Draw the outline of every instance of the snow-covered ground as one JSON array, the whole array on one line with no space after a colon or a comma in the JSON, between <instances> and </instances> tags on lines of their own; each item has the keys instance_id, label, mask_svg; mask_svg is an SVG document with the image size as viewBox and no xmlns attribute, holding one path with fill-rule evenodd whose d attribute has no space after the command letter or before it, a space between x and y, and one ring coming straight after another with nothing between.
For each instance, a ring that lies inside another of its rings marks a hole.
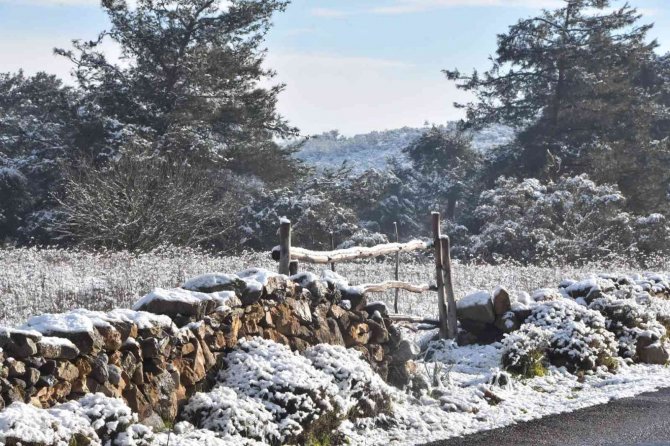
<instances>
[{"instance_id":1,"label":"snow-covered ground","mask_svg":"<svg viewBox=\"0 0 670 446\"><path fill-rule=\"evenodd\" d=\"M24 249L0 249L0 299L3 304L0 308L0 325L17 325L37 314L63 311L82 307L94 310L109 310L119 307L129 308L141 297L155 288L173 288L188 278L214 271L240 271L254 266L275 270L278 265L265 253L248 253L235 256L216 256L187 249L168 248L145 254L133 254L125 252L98 253L57 249L28 248ZM628 273L635 272L635 267L627 265L609 265L590 264L578 267L570 266L542 267L507 264L495 265L456 265L453 270L456 295L463 296L477 290L494 288L499 284L509 289L532 290L548 286L554 287L564 278L585 277L590 274L608 271ZM353 284L367 283L392 279L396 261L392 257L385 260L371 260L337 265L337 270ZM431 257L419 258L408 255L401 256L400 280L416 283L434 283L434 265ZM400 291L399 313L428 316L437 316L434 293L418 295ZM389 292L374 298L390 303L394 300L394 292ZM318 267L302 264L300 268L318 272ZM661 265L661 270L670 271L669 265Z\"/></svg>"}]
</instances>

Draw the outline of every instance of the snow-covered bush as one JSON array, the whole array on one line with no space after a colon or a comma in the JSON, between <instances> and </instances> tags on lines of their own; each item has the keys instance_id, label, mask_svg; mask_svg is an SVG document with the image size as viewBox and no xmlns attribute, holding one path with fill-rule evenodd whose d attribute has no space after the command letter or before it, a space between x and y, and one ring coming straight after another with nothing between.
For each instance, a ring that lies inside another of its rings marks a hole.
<instances>
[{"instance_id":1,"label":"snow-covered bush","mask_svg":"<svg viewBox=\"0 0 670 446\"><path fill-rule=\"evenodd\" d=\"M618 343L613 333L607 330L605 317L598 312L587 308L570 299L565 299L545 301L533 307L531 313L520 330L506 337L503 342L505 347L503 358L503 365L512 370L525 375L545 359L557 366L564 366L572 371L593 370L600 366L615 368L617 363L613 359L618 355Z\"/></svg>"},{"instance_id":2,"label":"snow-covered bush","mask_svg":"<svg viewBox=\"0 0 670 446\"><path fill-rule=\"evenodd\" d=\"M90 441L92 446L102 446L88 419L83 414L57 408L46 410L39 409L32 405L15 402L0 412L0 444L45 444L59 446L67 446L79 439L86 439Z\"/></svg>"},{"instance_id":3,"label":"snow-covered bush","mask_svg":"<svg viewBox=\"0 0 670 446\"><path fill-rule=\"evenodd\" d=\"M340 390L340 395L347 400L345 409L351 417L368 417L390 412L391 408L391 390L378 374L372 370L368 362L362 359L360 352L342 347L324 344L307 348L303 353L316 369L322 371L333 378Z\"/></svg>"},{"instance_id":4,"label":"snow-covered bush","mask_svg":"<svg viewBox=\"0 0 670 446\"><path fill-rule=\"evenodd\" d=\"M639 256L652 252L667 253L670 246L667 241L670 234L670 227L662 216L655 214L645 218L635 217L624 211L625 198L615 186L596 184L585 175L564 177L555 182L543 183L535 179L526 179L520 182L510 178L500 178L496 184L496 188L482 193L474 215L482 224L479 234L474 237L472 248L474 256L493 262L500 257L514 259L530 263L538 263L550 261L579 261L611 258L617 255Z\"/></svg>"},{"instance_id":5,"label":"snow-covered bush","mask_svg":"<svg viewBox=\"0 0 670 446\"><path fill-rule=\"evenodd\" d=\"M663 338L666 334L666 327L657 320L657 314L647 305L642 305L633 299L622 299L607 295L594 300L588 307L599 312L606 318L606 326L608 330L614 333L617 339L619 355L624 358L634 358L636 354L637 340L642 336L646 336L654 341Z\"/></svg>"},{"instance_id":6,"label":"snow-covered bush","mask_svg":"<svg viewBox=\"0 0 670 446\"><path fill-rule=\"evenodd\" d=\"M533 325L524 324L520 329L510 334L507 334L503 340L502 362L504 367L510 371L529 378L536 376L543 376L546 372L548 361L546 357L546 350L548 349L551 335L550 331L544 328Z\"/></svg>"},{"instance_id":7,"label":"snow-covered bush","mask_svg":"<svg viewBox=\"0 0 670 446\"><path fill-rule=\"evenodd\" d=\"M197 427L225 435L238 435L248 438L269 442L275 442L282 438L272 413L260 402L242 394L238 395L233 389L218 384L209 392L200 392L195 394L184 408L182 417Z\"/></svg>"},{"instance_id":8,"label":"snow-covered bush","mask_svg":"<svg viewBox=\"0 0 670 446\"><path fill-rule=\"evenodd\" d=\"M39 409L34 406L16 402L0 412L0 445L10 441L14 444L32 444L62 446L68 446L74 444L85 444L93 446L151 446L154 440L153 432L148 427L137 424L138 418L122 400L98 394L89 394L78 400L61 404L49 409Z\"/></svg>"},{"instance_id":9,"label":"snow-covered bush","mask_svg":"<svg viewBox=\"0 0 670 446\"><path fill-rule=\"evenodd\" d=\"M261 338L241 339L235 350L226 356L227 367L219 373L218 380L221 385L231 388L238 394L261 402L272 416L278 427L282 443L303 440L321 429L332 429L332 425L343 415L342 410L346 405L339 395L339 389L330 376L314 368L309 360L291 351L288 347Z\"/></svg>"},{"instance_id":10,"label":"snow-covered bush","mask_svg":"<svg viewBox=\"0 0 670 446\"><path fill-rule=\"evenodd\" d=\"M140 446L148 442L149 433L133 427L138 421L137 415L120 399L107 397L100 393L86 395L77 401L72 401L58 406L59 410L76 414L87 418L91 426L95 431L102 444L112 446L123 446L131 444ZM127 443L132 439L134 443Z\"/></svg>"}]
</instances>

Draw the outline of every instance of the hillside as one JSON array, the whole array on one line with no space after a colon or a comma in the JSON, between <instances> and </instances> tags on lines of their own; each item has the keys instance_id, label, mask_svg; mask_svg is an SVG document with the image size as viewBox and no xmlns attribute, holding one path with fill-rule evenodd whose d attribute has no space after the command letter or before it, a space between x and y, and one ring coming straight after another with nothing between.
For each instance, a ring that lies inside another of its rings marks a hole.
<instances>
[{"instance_id":1,"label":"hillside","mask_svg":"<svg viewBox=\"0 0 670 446\"><path fill-rule=\"evenodd\" d=\"M424 132L426 128L420 128L402 127L404 128L382 131L375 131L350 137L343 136L336 130L311 137L298 153L297 157L320 168L339 167L345 160L358 172L372 168L383 169L388 159L393 158L405 159L401 151ZM513 136L513 130L507 126L497 125L475 132L473 136L473 146L478 150L485 152L496 146L509 142ZM451 129L455 128L455 123L448 123L445 127Z\"/></svg>"}]
</instances>

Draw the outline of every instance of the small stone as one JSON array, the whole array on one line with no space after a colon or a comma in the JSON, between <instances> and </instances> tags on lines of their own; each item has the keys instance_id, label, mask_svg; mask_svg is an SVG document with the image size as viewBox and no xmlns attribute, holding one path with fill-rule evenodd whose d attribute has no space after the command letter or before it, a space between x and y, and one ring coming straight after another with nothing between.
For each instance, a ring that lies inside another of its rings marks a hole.
<instances>
[{"instance_id":1,"label":"small stone","mask_svg":"<svg viewBox=\"0 0 670 446\"><path fill-rule=\"evenodd\" d=\"M64 381L71 382L78 378L80 375L79 369L73 364L64 360L63 362L58 363L55 373L55 376L59 379Z\"/></svg>"},{"instance_id":2,"label":"small stone","mask_svg":"<svg viewBox=\"0 0 670 446\"><path fill-rule=\"evenodd\" d=\"M8 377L11 378L21 377L25 375L26 371L26 366L23 362L15 360L10 360L7 365L8 371Z\"/></svg>"},{"instance_id":3,"label":"small stone","mask_svg":"<svg viewBox=\"0 0 670 446\"><path fill-rule=\"evenodd\" d=\"M106 354L100 354L95 360L92 366L90 377L92 378L100 384L107 382L109 375L107 366L108 362L108 358Z\"/></svg>"},{"instance_id":4,"label":"small stone","mask_svg":"<svg viewBox=\"0 0 670 446\"><path fill-rule=\"evenodd\" d=\"M31 368L28 368L25 375L25 379L27 383L31 386L34 386L38 381L40 377L40 372L38 369L30 367Z\"/></svg>"}]
</instances>

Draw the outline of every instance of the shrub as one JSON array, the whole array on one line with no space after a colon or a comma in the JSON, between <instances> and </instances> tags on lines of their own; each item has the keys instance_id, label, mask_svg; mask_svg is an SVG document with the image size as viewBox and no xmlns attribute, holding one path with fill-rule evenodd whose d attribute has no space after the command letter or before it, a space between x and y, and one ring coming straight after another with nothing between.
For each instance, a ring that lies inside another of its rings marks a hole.
<instances>
[{"instance_id":1,"label":"shrub","mask_svg":"<svg viewBox=\"0 0 670 446\"><path fill-rule=\"evenodd\" d=\"M277 442L280 438L279 426L275 423L273 416L261 402L249 398L242 394L238 396L233 389L218 384L210 392L204 393L200 392L195 394L184 408L183 417L197 427L226 435L239 435L243 437L269 442Z\"/></svg>"},{"instance_id":2,"label":"shrub","mask_svg":"<svg viewBox=\"0 0 670 446\"><path fill-rule=\"evenodd\" d=\"M361 358L360 352L342 347L325 344L321 344L309 348L303 353L316 369L321 371L332 377L340 390L340 395L348 401L346 409L350 417L369 417L384 413L389 413L391 409L391 393L390 389L380 376L371 369L370 365Z\"/></svg>"},{"instance_id":3,"label":"shrub","mask_svg":"<svg viewBox=\"0 0 670 446\"><path fill-rule=\"evenodd\" d=\"M546 372L546 368L548 361L545 355L548 348L551 334L547 329L532 325L524 324L520 329L510 334L507 334L503 340L503 347L502 362L504 367L511 372L518 374L526 378L532 378L538 376L543 376Z\"/></svg>"},{"instance_id":4,"label":"shrub","mask_svg":"<svg viewBox=\"0 0 670 446\"><path fill-rule=\"evenodd\" d=\"M322 418L342 415L342 410L346 405L338 395L339 389L330 376L314 368L309 360L291 351L288 347L261 338L241 339L235 350L226 356L227 367L219 373L218 380L220 384L231 388L238 394L261 402L272 416L279 429L281 443L299 442L307 438L318 425L317 422Z\"/></svg>"}]
</instances>

